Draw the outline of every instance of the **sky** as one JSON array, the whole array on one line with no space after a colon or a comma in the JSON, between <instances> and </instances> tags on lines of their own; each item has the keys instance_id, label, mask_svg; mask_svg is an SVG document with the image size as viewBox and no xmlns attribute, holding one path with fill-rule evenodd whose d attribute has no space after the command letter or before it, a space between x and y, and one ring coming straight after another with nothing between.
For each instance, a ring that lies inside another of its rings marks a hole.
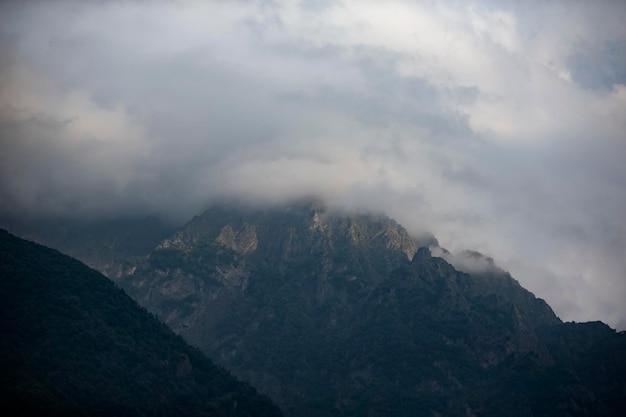
<instances>
[{"instance_id":1,"label":"sky","mask_svg":"<svg viewBox=\"0 0 626 417\"><path fill-rule=\"evenodd\" d=\"M384 211L414 234L432 232L442 246L455 253L468 248L488 255L536 295L546 300L564 321L603 320L613 327L626 330L626 71L626 2L620 1L342 1L109 1L0 1L0 213L24 216L99 218L146 212L184 221L219 200L234 199L269 204L314 196L343 207Z\"/></svg>"}]
</instances>

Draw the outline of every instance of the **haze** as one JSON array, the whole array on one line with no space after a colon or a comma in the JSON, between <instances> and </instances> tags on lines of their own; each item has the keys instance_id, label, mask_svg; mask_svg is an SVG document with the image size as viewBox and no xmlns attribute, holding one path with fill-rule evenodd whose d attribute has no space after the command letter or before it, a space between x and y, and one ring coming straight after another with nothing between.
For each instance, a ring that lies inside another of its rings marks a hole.
<instances>
[{"instance_id":1,"label":"haze","mask_svg":"<svg viewBox=\"0 0 626 417\"><path fill-rule=\"evenodd\" d=\"M449 251L477 250L490 256L537 296L545 298L563 320L602 320L614 327L626 328L626 27L626 3L618 1L476 1L433 2L429 1L315 1L196 2L192 1L0 2L0 211L5 215L94 218L156 212L180 222L225 198L268 204L314 195L347 208L383 210L415 234L430 231Z\"/></svg>"}]
</instances>

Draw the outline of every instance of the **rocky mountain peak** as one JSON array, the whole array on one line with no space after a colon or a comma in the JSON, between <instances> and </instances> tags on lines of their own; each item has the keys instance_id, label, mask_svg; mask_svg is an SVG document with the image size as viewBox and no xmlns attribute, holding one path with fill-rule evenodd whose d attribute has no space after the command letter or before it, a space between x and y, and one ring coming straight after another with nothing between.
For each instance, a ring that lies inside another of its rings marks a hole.
<instances>
[{"instance_id":1,"label":"rocky mountain peak","mask_svg":"<svg viewBox=\"0 0 626 417\"><path fill-rule=\"evenodd\" d=\"M189 250L200 245L216 244L242 255L275 256L280 253L281 260L314 252L329 254L337 249L347 251L361 251L382 250L402 253L410 261L417 250L417 245L404 228L391 219L381 214L358 213L358 214L329 209L318 202L307 204L303 203L260 209L215 206L193 219L171 237L162 241L157 249L176 248L182 250Z\"/></svg>"}]
</instances>

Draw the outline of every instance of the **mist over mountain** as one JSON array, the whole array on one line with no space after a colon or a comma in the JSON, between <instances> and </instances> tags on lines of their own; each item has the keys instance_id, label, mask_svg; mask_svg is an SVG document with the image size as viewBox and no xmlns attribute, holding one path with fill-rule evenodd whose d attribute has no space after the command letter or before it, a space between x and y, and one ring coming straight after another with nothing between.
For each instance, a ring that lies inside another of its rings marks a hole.
<instances>
[{"instance_id":1,"label":"mist over mountain","mask_svg":"<svg viewBox=\"0 0 626 417\"><path fill-rule=\"evenodd\" d=\"M5 414L20 416L42 415L53 416L280 416L280 412L268 399L257 394L255 390L218 367L139 306L105 277L76 260L51 249L17 238L0 229L0 364L2 368L0 392Z\"/></svg>"},{"instance_id":2,"label":"mist over mountain","mask_svg":"<svg viewBox=\"0 0 626 417\"><path fill-rule=\"evenodd\" d=\"M81 261L108 276L128 257L146 255L176 228L174 224L165 221L157 216L149 216L141 217L127 217L100 219L54 218L0 217L0 226L21 237L56 249Z\"/></svg>"},{"instance_id":3,"label":"mist over mountain","mask_svg":"<svg viewBox=\"0 0 626 417\"><path fill-rule=\"evenodd\" d=\"M130 295L195 346L276 401L289 416L413 415L548 416L569 415L619 415L625 406L626 372L626 336L599 322L583 324L563 323L545 302L520 286L508 273L495 266L493 260L473 251L453 256L432 241L431 249L418 245L401 225L384 215L332 210L319 203L303 203L269 207L215 206L190 221L158 245L149 255L127 259L112 278ZM463 267L455 269L445 257ZM430 250L444 253L435 258Z\"/></svg>"},{"instance_id":4,"label":"mist over mountain","mask_svg":"<svg viewBox=\"0 0 626 417\"><path fill-rule=\"evenodd\" d=\"M275 205L315 195L332 204L389 213L413 234L432 232L453 254L469 248L492 257L528 288L546 298L562 318L581 321L600 318L613 326L626 320L626 199L625 126L626 100L626 2L605 0L599 2L461 0L447 3L415 0L252 1L17 1L0 1L0 216L94 220L128 218L157 213L180 224L226 198Z\"/></svg>"}]
</instances>

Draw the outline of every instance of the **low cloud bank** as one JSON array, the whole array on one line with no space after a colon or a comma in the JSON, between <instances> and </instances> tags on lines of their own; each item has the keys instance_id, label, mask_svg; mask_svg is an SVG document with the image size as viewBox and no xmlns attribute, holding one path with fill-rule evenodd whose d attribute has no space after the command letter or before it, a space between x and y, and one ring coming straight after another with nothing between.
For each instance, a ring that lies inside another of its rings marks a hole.
<instances>
[{"instance_id":1,"label":"low cloud bank","mask_svg":"<svg viewBox=\"0 0 626 417\"><path fill-rule=\"evenodd\" d=\"M379 2L89 2L32 2L0 3L0 214L42 217L67 216L98 218L149 212L181 222L224 198L270 203L315 195L337 205L385 211L415 234L431 232L454 253L468 247L492 256L525 286L548 301L565 320L601 319L615 325L626 318L626 217L626 141L626 55L618 53L626 47L626 4L611 1L598 5L533 2L456 2L448 6L409 1ZM465 256L462 268L480 268L482 263Z\"/></svg>"}]
</instances>

